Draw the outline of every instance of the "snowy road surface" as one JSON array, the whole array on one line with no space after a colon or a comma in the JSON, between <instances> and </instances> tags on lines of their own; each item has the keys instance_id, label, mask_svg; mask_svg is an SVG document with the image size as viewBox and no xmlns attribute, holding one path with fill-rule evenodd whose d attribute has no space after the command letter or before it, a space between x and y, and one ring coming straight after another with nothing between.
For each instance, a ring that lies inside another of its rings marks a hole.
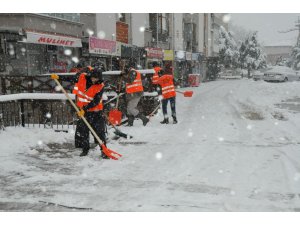
<instances>
[{"instance_id":1,"label":"snowy road surface","mask_svg":"<svg viewBox=\"0 0 300 225\"><path fill-rule=\"evenodd\" d=\"M202 84L197 88L192 88L195 95L191 98L185 98L179 94L177 99L178 124L161 125L159 121L163 119L160 111L147 126L143 127L141 121L136 120L134 127L120 127L121 130L135 136L131 141L148 143L144 144L130 145L120 143L128 140L110 141L108 147L124 155L119 161L101 160L97 149L93 149L87 157L79 158L80 150L73 148L73 132L65 133L57 133L49 129L25 128L8 128L0 133L0 211L64 211L81 210L104 211L300 211L300 117L299 110L300 82L286 83L276 83L256 82L246 79L242 80L217 81ZM285 107L284 101L295 105L292 109Z\"/></svg>"}]
</instances>

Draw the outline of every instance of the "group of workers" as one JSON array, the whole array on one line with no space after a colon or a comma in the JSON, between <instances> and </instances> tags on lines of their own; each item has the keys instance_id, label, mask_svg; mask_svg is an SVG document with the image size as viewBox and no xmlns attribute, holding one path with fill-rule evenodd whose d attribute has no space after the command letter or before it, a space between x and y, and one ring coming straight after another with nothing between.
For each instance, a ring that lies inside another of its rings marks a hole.
<instances>
[{"instance_id":1,"label":"group of workers","mask_svg":"<svg viewBox=\"0 0 300 225\"><path fill-rule=\"evenodd\" d=\"M59 76L55 74L50 75L52 79L58 79L62 81L68 81L74 84L73 94L76 94L76 105L81 110L77 113L80 118L77 123L75 134L75 148L82 148L81 156L86 156L88 153L90 148L89 139L89 129L82 119L83 116L92 127L105 146L106 144L106 124L105 116L103 112L103 101L109 100L104 91L104 86L105 86L102 74L105 70L104 66L101 64L97 64L92 67L89 66L77 71L76 76L68 77ZM122 78L125 83L126 98L127 106L127 113L128 121L127 126L133 126L135 118L141 119L144 126L149 122L149 118L138 110L137 106L143 95L144 90L142 82L142 76L140 72L134 68L134 63L125 63L125 61L121 61L120 66ZM168 71L164 72L162 68L155 61L153 64L153 68L155 72L152 78L152 85L157 88L162 97L161 101L164 118L160 123L163 124L168 124L169 120L167 112L167 105L170 100L173 122L172 123L177 124L176 111L176 95L173 75ZM108 160L108 157L102 150L101 157Z\"/></svg>"}]
</instances>

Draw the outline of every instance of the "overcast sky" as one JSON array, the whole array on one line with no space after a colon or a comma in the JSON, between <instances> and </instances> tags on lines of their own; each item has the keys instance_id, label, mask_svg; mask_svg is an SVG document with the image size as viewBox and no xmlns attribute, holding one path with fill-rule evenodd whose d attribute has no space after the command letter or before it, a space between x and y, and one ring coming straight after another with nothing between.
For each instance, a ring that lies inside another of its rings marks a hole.
<instances>
[{"instance_id":1,"label":"overcast sky","mask_svg":"<svg viewBox=\"0 0 300 225\"><path fill-rule=\"evenodd\" d=\"M268 13L264 14L248 13L239 14L231 14L231 21L233 24L241 26L248 30L258 31L258 35L260 40L263 45L284 45L286 44L295 45L298 34L298 31L294 31L287 33L280 33L277 31L285 31L295 27L295 21L298 20L298 15L300 18L300 14L286 13Z\"/></svg>"}]
</instances>

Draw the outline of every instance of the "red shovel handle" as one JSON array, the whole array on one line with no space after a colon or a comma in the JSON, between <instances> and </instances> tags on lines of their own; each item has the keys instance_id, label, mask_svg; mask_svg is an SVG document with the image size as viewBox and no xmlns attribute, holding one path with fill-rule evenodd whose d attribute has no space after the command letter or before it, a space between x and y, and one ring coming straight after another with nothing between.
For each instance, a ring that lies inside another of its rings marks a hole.
<instances>
[{"instance_id":1,"label":"red shovel handle","mask_svg":"<svg viewBox=\"0 0 300 225\"><path fill-rule=\"evenodd\" d=\"M121 157L122 157L122 155L112 150L107 148L103 143L101 146L103 153L107 156L112 159L117 160Z\"/></svg>"}]
</instances>

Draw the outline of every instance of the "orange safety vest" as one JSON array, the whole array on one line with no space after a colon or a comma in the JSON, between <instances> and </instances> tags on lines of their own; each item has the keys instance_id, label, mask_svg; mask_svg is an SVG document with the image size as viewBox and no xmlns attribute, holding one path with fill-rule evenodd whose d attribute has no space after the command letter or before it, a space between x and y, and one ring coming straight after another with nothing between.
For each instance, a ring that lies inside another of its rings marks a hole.
<instances>
[{"instance_id":1,"label":"orange safety vest","mask_svg":"<svg viewBox=\"0 0 300 225\"><path fill-rule=\"evenodd\" d=\"M152 83L154 84L158 84L158 81L159 77L158 72L162 70L162 68L157 66L157 67L152 68L156 71L155 72L152 78Z\"/></svg>"},{"instance_id":2,"label":"orange safety vest","mask_svg":"<svg viewBox=\"0 0 300 225\"><path fill-rule=\"evenodd\" d=\"M164 99L168 99L169 98L174 97L176 96L175 87L173 81L173 75L164 75L159 78L158 83L161 87L162 91L162 95Z\"/></svg>"},{"instance_id":3,"label":"orange safety vest","mask_svg":"<svg viewBox=\"0 0 300 225\"><path fill-rule=\"evenodd\" d=\"M79 76L78 83L75 84L73 91L73 93L77 95L77 103L76 101L77 106L81 108L89 104L93 99L96 94L101 91L104 86L104 84L95 84L91 86L87 91L86 88L86 75L87 74L83 73ZM102 99L101 99L100 103L94 107L90 109L87 110L89 111L99 111L103 110L103 106Z\"/></svg>"},{"instance_id":4,"label":"orange safety vest","mask_svg":"<svg viewBox=\"0 0 300 225\"><path fill-rule=\"evenodd\" d=\"M137 71L133 69L132 68L129 72L133 70L134 71L135 71L137 75L136 76L135 80L131 83L126 83L126 93L129 94L138 92L142 92L143 91L143 87L141 78L141 74Z\"/></svg>"}]
</instances>

